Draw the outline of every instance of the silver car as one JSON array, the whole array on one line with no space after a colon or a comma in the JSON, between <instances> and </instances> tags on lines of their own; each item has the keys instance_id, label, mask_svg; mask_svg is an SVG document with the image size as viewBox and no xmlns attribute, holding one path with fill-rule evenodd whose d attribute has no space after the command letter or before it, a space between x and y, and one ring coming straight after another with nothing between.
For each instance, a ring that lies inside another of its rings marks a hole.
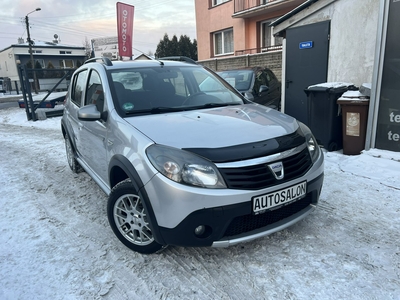
<instances>
[{"instance_id":1,"label":"silver car","mask_svg":"<svg viewBox=\"0 0 400 300\"><path fill-rule=\"evenodd\" d=\"M197 64L167 60L135 61L114 61L105 58L89 60L72 75L61 125L69 165L73 172L86 171L108 196L107 212L110 226L120 241L132 250L143 253L154 253L166 245L224 247L252 240L283 229L299 221L313 211L317 205L323 182L323 155L313 135L305 125L278 111L249 101L213 72ZM212 90L205 88L202 84L205 80L214 82Z\"/></svg>"}]
</instances>

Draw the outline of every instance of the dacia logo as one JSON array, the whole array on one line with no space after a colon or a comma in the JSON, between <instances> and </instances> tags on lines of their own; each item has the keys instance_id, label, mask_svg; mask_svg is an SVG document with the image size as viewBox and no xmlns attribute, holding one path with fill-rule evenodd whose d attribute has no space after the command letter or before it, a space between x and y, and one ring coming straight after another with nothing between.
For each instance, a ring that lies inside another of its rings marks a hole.
<instances>
[{"instance_id":1,"label":"dacia logo","mask_svg":"<svg viewBox=\"0 0 400 300\"><path fill-rule=\"evenodd\" d=\"M280 180L284 178L284 170L283 163L281 162L276 162L278 163L269 164L268 167L272 172L277 180Z\"/></svg>"}]
</instances>

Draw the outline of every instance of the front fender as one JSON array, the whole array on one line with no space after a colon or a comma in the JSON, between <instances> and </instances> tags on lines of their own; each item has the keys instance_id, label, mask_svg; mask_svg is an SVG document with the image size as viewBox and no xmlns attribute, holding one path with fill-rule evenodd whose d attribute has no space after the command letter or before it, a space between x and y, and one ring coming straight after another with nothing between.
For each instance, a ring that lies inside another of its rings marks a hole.
<instances>
[{"instance_id":1,"label":"front fender","mask_svg":"<svg viewBox=\"0 0 400 300\"><path fill-rule=\"evenodd\" d=\"M139 175L134 167L129 160L125 157L121 155L115 155L111 160L109 166L109 175L110 187L111 189L119 182L129 177L134 185L135 190L143 201L146 211L147 211L151 227L155 239L159 244L166 245L160 233L158 224L150 200L143 183Z\"/></svg>"}]
</instances>

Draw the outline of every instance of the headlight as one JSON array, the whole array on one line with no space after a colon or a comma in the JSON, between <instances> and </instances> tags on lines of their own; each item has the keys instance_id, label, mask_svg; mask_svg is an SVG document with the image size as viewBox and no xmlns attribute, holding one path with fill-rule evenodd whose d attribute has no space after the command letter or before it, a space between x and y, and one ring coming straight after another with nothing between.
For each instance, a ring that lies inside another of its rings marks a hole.
<instances>
[{"instance_id":1,"label":"headlight","mask_svg":"<svg viewBox=\"0 0 400 300\"><path fill-rule=\"evenodd\" d=\"M226 186L223 179L215 165L211 162L192 153L178 149L159 145L153 145L146 149L147 156L154 167L162 174L173 181L184 184L207 188L226 188Z\"/></svg>"},{"instance_id":2,"label":"headlight","mask_svg":"<svg viewBox=\"0 0 400 300\"><path fill-rule=\"evenodd\" d=\"M298 123L305 137L307 146L311 157L313 162L314 163L318 157L320 152L320 148L317 142L310 129L304 124L298 121Z\"/></svg>"}]
</instances>

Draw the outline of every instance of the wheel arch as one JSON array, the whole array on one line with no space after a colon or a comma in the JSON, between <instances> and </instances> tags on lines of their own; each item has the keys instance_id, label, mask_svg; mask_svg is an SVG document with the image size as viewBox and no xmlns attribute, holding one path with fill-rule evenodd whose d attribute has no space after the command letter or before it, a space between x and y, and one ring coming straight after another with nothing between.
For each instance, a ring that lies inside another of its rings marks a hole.
<instances>
[{"instance_id":1,"label":"wheel arch","mask_svg":"<svg viewBox=\"0 0 400 300\"><path fill-rule=\"evenodd\" d=\"M160 233L157 221L150 200L143 183L138 173L132 164L125 156L120 155L116 155L110 160L109 169L109 178L110 190L117 184L125 179L130 178L133 185L135 189L138 193L142 200L149 215L151 228L155 239L159 244L166 245Z\"/></svg>"},{"instance_id":2,"label":"wheel arch","mask_svg":"<svg viewBox=\"0 0 400 300\"><path fill-rule=\"evenodd\" d=\"M64 140L67 136L68 137L71 143L72 148L74 152L75 156L77 155L75 141L71 136L67 129L67 124L64 123L64 120L61 120L61 129L63 136Z\"/></svg>"}]
</instances>

